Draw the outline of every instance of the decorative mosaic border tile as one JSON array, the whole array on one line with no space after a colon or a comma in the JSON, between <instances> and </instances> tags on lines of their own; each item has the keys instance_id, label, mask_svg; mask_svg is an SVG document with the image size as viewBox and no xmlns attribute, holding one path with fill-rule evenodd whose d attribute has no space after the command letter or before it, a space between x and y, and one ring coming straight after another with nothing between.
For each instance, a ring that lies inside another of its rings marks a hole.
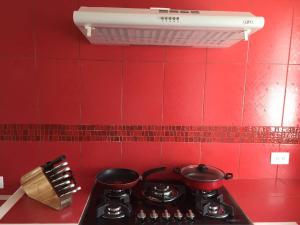
<instances>
[{"instance_id":1,"label":"decorative mosaic border tile","mask_svg":"<svg viewBox=\"0 0 300 225\"><path fill-rule=\"evenodd\" d=\"M235 143L271 143L294 144L300 144L300 127L287 127L265 126L245 126L241 127L235 126L188 126L176 125L172 126L142 125L67 125L45 124L0 124L0 141L68 141L72 142L91 141L122 142L130 141L141 142L212 142Z\"/></svg>"}]
</instances>

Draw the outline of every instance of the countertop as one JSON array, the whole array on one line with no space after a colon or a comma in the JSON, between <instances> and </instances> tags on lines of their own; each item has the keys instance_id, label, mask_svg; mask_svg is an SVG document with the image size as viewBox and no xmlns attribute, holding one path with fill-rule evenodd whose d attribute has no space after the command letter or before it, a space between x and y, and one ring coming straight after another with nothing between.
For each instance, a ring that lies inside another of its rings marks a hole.
<instances>
[{"instance_id":1,"label":"countertop","mask_svg":"<svg viewBox=\"0 0 300 225\"><path fill-rule=\"evenodd\" d=\"M233 197L243 210L253 222L298 222L300 225L300 211L299 207L300 199L300 180L232 180L224 182L226 187ZM61 211L55 211L31 199L24 195L9 212L4 217L0 222L0 224L41 223L54 224L77 224L79 221L86 203L94 181L86 181L87 185L81 185L83 190L74 195L73 204L69 207ZM4 203L0 200L0 204Z\"/></svg>"}]
</instances>

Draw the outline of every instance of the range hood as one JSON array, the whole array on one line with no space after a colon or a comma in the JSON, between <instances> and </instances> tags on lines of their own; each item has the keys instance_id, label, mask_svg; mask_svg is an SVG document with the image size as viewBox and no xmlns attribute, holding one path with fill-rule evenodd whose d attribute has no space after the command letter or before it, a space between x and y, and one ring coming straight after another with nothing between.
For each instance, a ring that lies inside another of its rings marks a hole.
<instances>
[{"instance_id":1,"label":"range hood","mask_svg":"<svg viewBox=\"0 0 300 225\"><path fill-rule=\"evenodd\" d=\"M73 13L73 20L75 24L79 29L92 44L125 45L151 45L174 46L188 46L204 48L220 48L229 47L242 40L248 40L249 36L264 27L264 18L255 16L248 12L201 11L199 10L179 10L164 8L136 9L132 8L88 7L81 7Z\"/></svg>"}]
</instances>

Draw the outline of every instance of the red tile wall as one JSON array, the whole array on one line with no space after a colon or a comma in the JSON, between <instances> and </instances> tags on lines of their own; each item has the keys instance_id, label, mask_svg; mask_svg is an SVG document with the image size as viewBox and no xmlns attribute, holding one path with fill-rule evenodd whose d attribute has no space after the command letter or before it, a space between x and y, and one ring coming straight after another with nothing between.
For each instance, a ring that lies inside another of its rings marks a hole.
<instances>
[{"instance_id":1,"label":"red tile wall","mask_svg":"<svg viewBox=\"0 0 300 225\"><path fill-rule=\"evenodd\" d=\"M48 160L61 153L66 153L72 166L79 177L92 177L102 168L118 166L128 167L141 171L154 166L165 165L171 167L184 164L205 162L233 172L236 179L271 178L280 178L299 179L300 155L298 129L300 122L300 53L300 3L296 0L239 0L175 1L67 0L28 1L4 0L0 5L5 9L0 16L2 35L0 35L0 124L9 124L38 126L42 124L58 125L45 134L30 130L20 136L14 133L7 135L14 138L6 138L2 134L0 144L0 176L4 175L5 187L4 192L10 192L18 186L18 178L30 169ZM251 37L249 42L241 42L228 49L200 49L176 47L122 46L95 46L88 43L72 23L72 11L82 5L90 6L145 7L166 7L188 9L249 11L266 19L265 28ZM208 133L195 135L200 139L189 140L172 138L156 139L115 139L111 140L103 139L85 139L79 140L79 136L91 137L90 133L83 131L79 134L77 129L68 130L67 137L61 138L60 126L78 126L80 125L106 125L110 126L135 125L159 127L164 126L188 126L212 129ZM277 166L270 166L270 155L271 151L287 151L291 153L289 165ZM30 136L37 137L33 140L23 137ZM241 130L250 128L250 134ZM291 130L281 131L281 126Z\"/></svg>"}]
</instances>

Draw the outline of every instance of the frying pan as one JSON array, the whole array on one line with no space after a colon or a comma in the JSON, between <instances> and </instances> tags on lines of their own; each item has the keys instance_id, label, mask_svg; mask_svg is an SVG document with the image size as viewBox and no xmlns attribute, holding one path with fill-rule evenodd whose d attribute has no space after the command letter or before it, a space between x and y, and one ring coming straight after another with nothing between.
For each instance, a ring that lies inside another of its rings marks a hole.
<instances>
[{"instance_id":1,"label":"frying pan","mask_svg":"<svg viewBox=\"0 0 300 225\"><path fill-rule=\"evenodd\" d=\"M138 182L144 179L148 176L152 174L164 171L167 167L158 167L160 168L156 168L145 171L142 175L139 175L136 171L128 169L122 168L117 168L107 169L102 171L98 173L96 177L96 181L100 184L108 188L112 189L116 189L120 190L129 189L136 185Z\"/></svg>"}]
</instances>

